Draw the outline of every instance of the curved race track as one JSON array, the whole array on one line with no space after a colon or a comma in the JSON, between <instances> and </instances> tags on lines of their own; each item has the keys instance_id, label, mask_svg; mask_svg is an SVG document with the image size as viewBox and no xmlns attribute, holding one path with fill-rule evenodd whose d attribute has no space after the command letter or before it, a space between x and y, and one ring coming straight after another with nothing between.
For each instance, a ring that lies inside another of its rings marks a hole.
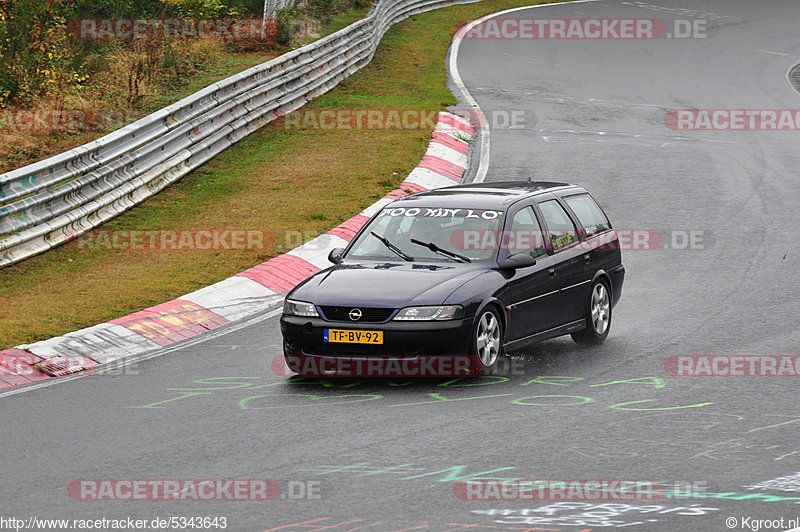
<instances>
[{"instance_id":1,"label":"curved race track","mask_svg":"<svg viewBox=\"0 0 800 532\"><path fill-rule=\"evenodd\" d=\"M508 380L290 382L270 370L269 362L281 353L276 311L127 367L125 375L62 379L54 385L13 389L2 396L4 464L0 498L5 517L89 518L227 516L229 530L442 531L472 528L476 530L730 530L725 519L735 517L734 530L746 530L741 519L786 519L782 531L800 514L796 491L800 480L749 487L800 471L800 406L793 377L676 377L663 369L668 357L682 355L800 355L798 239L800 224L798 131L675 131L665 126L664 115L672 109L793 109L800 104L785 75L800 55L796 26L800 5L793 1L608 0L517 10L503 18L651 18L707 21L706 38L639 40L464 39L457 60L461 78L488 117L516 111L526 119L515 128L492 127L487 181L513 178L572 181L592 191L618 229L659 231L667 247L623 252L628 277L608 341L599 349L582 350L568 339L551 340L517 355ZM695 486L694 496L598 503L551 501L461 501L453 493L453 480L468 477L557 479L644 479ZM70 499L66 486L75 479L257 479L274 479L287 497L267 502L89 502ZM289 500L302 481L321 498ZM691 231L695 249L680 249Z\"/></svg>"}]
</instances>

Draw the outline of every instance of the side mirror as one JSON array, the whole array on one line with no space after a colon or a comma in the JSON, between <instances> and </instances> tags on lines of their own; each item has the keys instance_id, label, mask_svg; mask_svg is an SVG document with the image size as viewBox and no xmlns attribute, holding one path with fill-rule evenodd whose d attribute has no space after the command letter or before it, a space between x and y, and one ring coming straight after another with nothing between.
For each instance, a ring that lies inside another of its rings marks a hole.
<instances>
[{"instance_id":1,"label":"side mirror","mask_svg":"<svg viewBox=\"0 0 800 532\"><path fill-rule=\"evenodd\" d=\"M498 266L503 270L514 270L521 268L535 265L537 260L527 253L516 253L498 262Z\"/></svg>"},{"instance_id":2,"label":"side mirror","mask_svg":"<svg viewBox=\"0 0 800 532\"><path fill-rule=\"evenodd\" d=\"M335 248L330 251L328 258L329 261L334 264L338 264L342 262L342 255L344 251L344 248Z\"/></svg>"}]
</instances>

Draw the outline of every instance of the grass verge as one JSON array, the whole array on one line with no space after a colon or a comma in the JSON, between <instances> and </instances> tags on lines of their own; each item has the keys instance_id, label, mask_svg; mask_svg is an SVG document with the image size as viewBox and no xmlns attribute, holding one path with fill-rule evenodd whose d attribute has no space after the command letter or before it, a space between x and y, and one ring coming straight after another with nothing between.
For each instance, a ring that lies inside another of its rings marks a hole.
<instances>
[{"instance_id":1,"label":"grass verge","mask_svg":"<svg viewBox=\"0 0 800 532\"><path fill-rule=\"evenodd\" d=\"M430 129L385 130L289 129L277 122L248 137L163 192L101 227L102 231L178 231L226 229L259 231L266 246L232 250L221 249L170 251L155 249L114 249L98 240L90 245L69 244L0 271L0 349L36 341L106 321L176 297L225 278L283 252L349 218L397 186L418 163L430 137ZM475 4L454 6L415 16L389 29L372 63L305 107L309 109L442 109L457 102L446 86L445 54L455 30L463 23L489 13L517 6L546 3L534 0L493 0ZM347 24L346 18L331 24Z\"/></svg>"}]
</instances>

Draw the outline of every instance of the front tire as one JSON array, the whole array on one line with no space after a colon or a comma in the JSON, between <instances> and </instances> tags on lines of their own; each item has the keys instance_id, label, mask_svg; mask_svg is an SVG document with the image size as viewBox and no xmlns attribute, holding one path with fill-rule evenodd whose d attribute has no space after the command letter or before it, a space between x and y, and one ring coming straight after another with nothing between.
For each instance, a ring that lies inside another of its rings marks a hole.
<instances>
[{"instance_id":1,"label":"front tire","mask_svg":"<svg viewBox=\"0 0 800 532\"><path fill-rule=\"evenodd\" d=\"M502 325L498 312L491 306L481 312L472 335L472 375L477 376L484 374L492 374L497 367L498 361L503 354L502 338L503 340Z\"/></svg>"},{"instance_id":2,"label":"front tire","mask_svg":"<svg viewBox=\"0 0 800 532\"><path fill-rule=\"evenodd\" d=\"M572 339L577 343L583 345L598 345L603 343L607 337L610 331L612 314L611 305L611 298L608 285L605 280L599 279L592 284L588 306L585 318L587 324L587 328L578 332L571 334Z\"/></svg>"}]
</instances>

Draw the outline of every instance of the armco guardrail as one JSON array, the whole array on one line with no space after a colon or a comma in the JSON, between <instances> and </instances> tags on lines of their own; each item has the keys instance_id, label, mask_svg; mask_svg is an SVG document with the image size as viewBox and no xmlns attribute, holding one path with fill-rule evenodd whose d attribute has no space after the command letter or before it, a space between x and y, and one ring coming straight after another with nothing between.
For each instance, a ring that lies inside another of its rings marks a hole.
<instances>
[{"instance_id":1,"label":"armco guardrail","mask_svg":"<svg viewBox=\"0 0 800 532\"><path fill-rule=\"evenodd\" d=\"M129 209L182 177L228 147L282 114L296 110L315 97L327 92L343 79L369 63L381 38L391 25L411 15L458 3L469 3L480 0L378 0L366 17L333 34L219 82L95 141L17 170L0 175L0 268L56 247Z\"/></svg>"}]
</instances>

